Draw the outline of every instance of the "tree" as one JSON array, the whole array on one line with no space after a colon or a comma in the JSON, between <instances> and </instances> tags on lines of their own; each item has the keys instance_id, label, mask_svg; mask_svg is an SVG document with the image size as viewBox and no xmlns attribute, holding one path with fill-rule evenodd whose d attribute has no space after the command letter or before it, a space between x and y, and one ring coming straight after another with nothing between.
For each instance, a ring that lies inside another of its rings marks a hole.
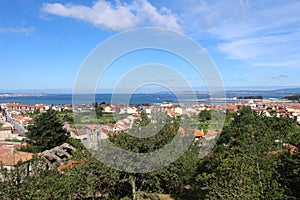
<instances>
[{"instance_id":1,"label":"tree","mask_svg":"<svg viewBox=\"0 0 300 200\"><path fill-rule=\"evenodd\" d=\"M150 120L147 114L144 110L142 110L141 115L141 121L140 125L143 127L149 124L150 122Z\"/></svg>"},{"instance_id":2,"label":"tree","mask_svg":"<svg viewBox=\"0 0 300 200\"><path fill-rule=\"evenodd\" d=\"M103 109L101 105L105 102L102 102L99 106L98 102L94 102L96 103L93 103L95 108L95 111L97 119L101 118L103 115Z\"/></svg>"},{"instance_id":3,"label":"tree","mask_svg":"<svg viewBox=\"0 0 300 200\"><path fill-rule=\"evenodd\" d=\"M34 120L35 121L34 125L28 127L28 131L27 136L29 140L28 141L31 150L35 152L41 152L48 149L58 146L62 144L69 138L69 134L67 132L63 127L63 123L59 120L57 111L50 109L45 112L37 116Z\"/></svg>"},{"instance_id":4,"label":"tree","mask_svg":"<svg viewBox=\"0 0 300 200\"><path fill-rule=\"evenodd\" d=\"M217 144L212 154L204 159L198 167L198 173L194 189L200 192L203 198L212 199L293 199L299 197L298 189L299 185L299 165L298 154L291 156L286 153L279 155L273 155L269 153L276 149L276 143L273 142L277 139L282 139L287 143L292 143L299 140L295 140L292 136L297 135L298 125L290 119L284 119L263 117L258 115L248 107L241 107L238 114L233 115L234 120L227 126L223 130Z\"/></svg>"},{"instance_id":5,"label":"tree","mask_svg":"<svg viewBox=\"0 0 300 200\"><path fill-rule=\"evenodd\" d=\"M103 112L101 107L95 107L95 110L97 119L98 119L103 116Z\"/></svg>"},{"instance_id":6,"label":"tree","mask_svg":"<svg viewBox=\"0 0 300 200\"><path fill-rule=\"evenodd\" d=\"M166 193L179 194L183 192L185 186L190 185L194 176L194 169L196 169L198 158L198 147L192 147L188 150L179 159L167 166L159 170L145 173L134 173L120 172L120 178L124 184L121 187L123 192L126 191L126 195L131 197L134 199L145 199L149 198L149 195L155 193ZM113 143L125 150L137 153L144 153L153 152L160 149L171 142L177 133L181 120L180 118L171 118L166 116L164 119L157 119L157 121L161 121L161 123L149 123L146 127L144 122L139 122L139 126L135 126L129 131L135 134L146 135L152 132L157 133L154 136L145 138L137 138L125 133L121 133L110 138ZM128 169L130 168L135 169L139 167L131 164L135 162L135 158L128 157L124 163ZM167 157L163 157L159 158L154 158L148 163L160 163L168 159ZM107 155L107 159L117 159L114 153ZM185 138L181 138L182 143L188 142L187 134ZM174 152L178 150L180 149L173 149ZM148 117L143 119L148 121ZM159 117L163 117L162 113ZM193 133L189 135L193 137Z\"/></svg>"},{"instance_id":7,"label":"tree","mask_svg":"<svg viewBox=\"0 0 300 200\"><path fill-rule=\"evenodd\" d=\"M200 112L199 115L199 126L198 128L203 131L205 132L203 133L207 133L210 121L212 116L211 116L212 114L210 110L204 110Z\"/></svg>"}]
</instances>

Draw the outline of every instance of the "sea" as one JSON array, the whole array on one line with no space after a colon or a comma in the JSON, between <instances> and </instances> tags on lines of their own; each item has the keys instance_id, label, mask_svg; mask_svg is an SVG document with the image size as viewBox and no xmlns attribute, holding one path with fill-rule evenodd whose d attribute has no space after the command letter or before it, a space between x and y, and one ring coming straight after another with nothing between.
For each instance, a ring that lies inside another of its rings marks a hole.
<instances>
[{"instance_id":1,"label":"sea","mask_svg":"<svg viewBox=\"0 0 300 200\"><path fill-rule=\"evenodd\" d=\"M102 102L110 104L110 103L117 104L136 104L134 105L142 104L147 104L151 105L157 103L168 102L176 104L182 99L187 104L195 102L195 98L192 98L188 95L182 97L178 97L173 94L131 94L133 95L125 94L95 94L94 101L87 100L85 103L87 104L95 102L102 103ZM73 100L72 94L40 94L42 95L22 96L16 96L0 97L0 103L21 103L29 105L43 104L50 105L65 105L72 104ZM210 95L198 95L197 98L208 99ZM80 98L84 98L83 94Z\"/></svg>"},{"instance_id":2,"label":"sea","mask_svg":"<svg viewBox=\"0 0 300 200\"><path fill-rule=\"evenodd\" d=\"M101 103L126 104L136 104L134 105L143 104L148 104L152 105L157 103L168 102L175 104L181 103L186 104L197 104L201 103L208 104L210 103L209 99L211 95L202 93L196 95L184 94L177 96L172 93L160 93L146 94L113 94L95 94L95 99L94 97L93 102L89 101L83 103L87 104L95 102ZM65 105L72 104L72 94L38 94L40 95L24 96L19 96L15 95L5 96L0 97L0 103L21 103L29 105L43 104L50 105ZM278 99L288 94L281 94L260 93L266 100L267 98ZM225 97L230 98L241 96L240 94L245 95L254 95L251 93L228 93ZM234 101L233 99L228 102ZM257 93L253 94L257 96Z\"/></svg>"}]
</instances>

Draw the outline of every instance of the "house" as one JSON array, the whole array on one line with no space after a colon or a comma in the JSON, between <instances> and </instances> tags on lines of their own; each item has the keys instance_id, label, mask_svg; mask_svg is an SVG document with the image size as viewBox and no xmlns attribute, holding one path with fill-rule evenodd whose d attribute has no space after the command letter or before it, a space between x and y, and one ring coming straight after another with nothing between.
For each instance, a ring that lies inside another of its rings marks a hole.
<instances>
[{"instance_id":1,"label":"house","mask_svg":"<svg viewBox=\"0 0 300 200\"><path fill-rule=\"evenodd\" d=\"M195 136L195 140L197 140L203 137L204 137L205 133L204 135L204 132L197 129L195 129L194 136Z\"/></svg>"},{"instance_id":2,"label":"house","mask_svg":"<svg viewBox=\"0 0 300 200\"><path fill-rule=\"evenodd\" d=\"M135 119L136 118L132 115L133 116L129 116L123 119L116 121L118 122L114 125L113 130L114 132L118 133L125 130L131 129Z\"/></svg>"},{"instance_id":3,"label":"house","mask_svg":"<svg viewBox=\"0 0 300 200\"><path fill-rule=\"evenodd\" d=\"M183 109L180 107L175 107L174 110L174 112L178 114L178 115L182 115L183 113Z\"/></svg>"},{"instance_id":4,"label":"house","mask_svg":"<svg viewBox=\"0 0 300 200\"><path fill-rule=\"evenodd\" d=\"M263 110L261 113L262 116L271 117L272 117L271 113L267 110Z\"/></svg>"},{"instance_id":5,"label":"house","mask_svg":"<svg viewBox=\"0 0 300 200\"><path fill-rule=\"evenodd\" d=\"M10 170L11 169L19 162L21 162L23 163L28 161L32 159L33 155L32 153L17 151L13 149L12 150L4 153L0 154L0 162L3 166L5 168Z\"/></svg>"},{"instance_id":6,"label":"house","mask_svg":"<svg viewBox=\"0 0 300 200\"><path fill-rule=\"evenodd\" d=\"M214 139L219 133L215 130L212 129L208 130L208 131L204 136L205 139L207 140Z\"/></svg>"},{"instance_id":7,"label":"house","mask_svg":"<svg viewBox=\"0 0 300 200\"><path fill-rule=\"evenodd\" d=\"M114 112L114 106L112 105L102 104L101 106L104 112L110 113Z\"/></svg>"},{"instance_id":8,"label":"house","mask_svg":"<svg viewBox=\"0 0 300 200\"><path fill-rule=\"evenodd\" d=\"M230 110L228 111L232 113L233 112L237 112L238 110L237 105L233 104L226 104L225 106L225 110Z\"/></svg>"},{"instance_id":9,"label":"house","mask_svg":"<svg viewBox=\"0 0 300 200\"><path fill-rule=\"evenodd\" d=\"M178 114L174 112L173 109L169 108L167 110L167 115L171 117L176 117L177 115Z\"/></svg>"},{"instance_id":10,"label":"house","mask_svg":"<svg viewBox=\"0 0 300 200\"><path fill-rule=\"evenodd\" d=\"M136 113L131 115L136 118L142 117L141 116L141 114L140 113ZM149 117L149 116L148 115L148 117Z\"/></svg>"},{"instance_id":11,"label":"house","mask_svg":"<svg viewBox=\"0 0 300 200\"><path fill-rule=\"evenodd\" d=\"M145 113L149 115L150 113L151 115L152 109L151 111L151 106L147 104L148 105L144 104L146 105L142 105L140 108L140 110L144 111Z\"/></svg>"},{"instance_id":12,"label":"house","mask_svg":"<svg viewBox=\"0 0 300 200\"><path fill-rule=\"evenodd\" d=\"M13 110L25 112L27 109L28 105L26 104L12 103L8 103L7 106L8 110Z\"/></svg>"},{"instance_id":13,"label":"house","mask_svg":"<svg viewBox=\"0 0 300 200\"><path fill-rule=\"evenodd\" d=\"M90 131L87 129L85 129L81 128L83 129L78 129L70 130L70 137L82 140L87 139L88 135Z\"/></svg>"},{"instance_id":14,"label":"house","mask_svg":"<svg viewBox=\"0 0 300 200\"><path fill-rule=\"evenodd\" d=\"M127 113L130 114L134 114L138 113L138 109L135 107L127 107L126 110Z\"/></svg>"},{"instance_id":15,"label":"house","mask_svg":"<svg viewBox=\"0 0 300 200\"><path fill-rule=\"evenodd\" d=\"M88 128L91 132L93 131L94 132L99 126L99 124L88 124L84 126L84 128Z\"/></svg>"},{"instance_id":16,"label":"house","mask_svg":"<svg viewBox=\"0 0 300 200\"><path fill-rule=\"evenodd\" d=\"M12 116L15 121L19 123L21 123L19 122L23 119L23 115L21 114L16 114L18 115L14 115Z\"/></svg>"},{"instance_id":17,"label":"house","mask_svg":"<svg viewBox=\"0 0 300 200\"><path fill-rule=\"evenodd\" d=\"M12 130L13 132L12 125L9 123L4 123L0 129L0 140L2 140L11 139L12 135Z\"/></svg>"},{"instance_id":18,"label":"house","mask_svg":"<svg viewBox=\"0 0 300 200\"><path fill-rule=\"evenodd\" d=\"M199 145L199 146L203 143L201 141L205 134L204 134L203 130L201 131L197 129L195 129L194 132L194 136L195 138L194 143L195 145Z\"/></svg>"},{"instance_id":19,"label":"house","mask_svg":"<svg viewBox=\"0 0 300 200\"><path fill-rule=\"evenodd\" d=\"M10 126L4 126L0 128L0 138L6 138L6 136L10 135L12 132L12 127Z\"/></svg>"},{"instance_id":20,"label":"house","mask_svg":"<svg viewBox=\"0 0 300 200\"><path fill-rule=\"evenodd\" d=\"M108 124L103 125L100 131L105 134L108 135L114 135L115 134L114 129L114 124L110 123Z\"/></svg>"},{"instance_id":21,"label":"house","mask_svg":"<svg viewBox=\"0 0 300 200\"><path fill-rule=\"evenodd\" d=\"M47 106L43 104L38 104L35 106L36 110L40 110L38 111L43 112L49 109L49 106Z\"/></svg>"},{"instance_id":22,"label":"house","mask_svg":"<svg viewBox=\"0 0 300 200\"><path fill-rule=\"evenodd\" d=\"M34 124L34 120L32 118L28 117L24 117L20 120L20 124L24 127L27 127L29 125L33 125Z\"/></svg>"},{"instance_id":23,"label":"house","mask_svg":"<svg viewBox=\"0 0 300 200\"><path fill-rule=\"evenodd\" d=\"M184 114L189 115L187 116L192 116L199 113L200 112L193 108L187 108L186 110L185 108Z\"/></svg>"},{"instance_id":24,"label":"house","mask_svg":"<svg viewBox=\"0 0 300 200\"><path fill-rule=\"evenodd\" d=\"M168 102L164 102L160 104L161 109L162 108L165 108L172 107L173 104Z\"/></svg>"}]
</instances>

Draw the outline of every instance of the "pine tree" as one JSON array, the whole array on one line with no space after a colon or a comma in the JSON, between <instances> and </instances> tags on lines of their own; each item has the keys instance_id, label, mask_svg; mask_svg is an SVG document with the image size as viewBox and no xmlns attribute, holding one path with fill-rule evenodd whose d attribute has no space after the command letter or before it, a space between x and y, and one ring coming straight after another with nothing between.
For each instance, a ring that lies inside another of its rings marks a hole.
<instances>
[{"instance_id":1,"label":"pine tree","mask_svg":"<svg viewBox=\"0 0 300 200\"><path fill-rule=\"evenodd\" d=\"M64 128L62 123L59 119L57 115L57 111L50 109L49 110L43 113L42 113L35 118L35 122L34 125L30 126L28 129L29 131L27 135L28 139L28 143L33 152L41 152L48 149L58 146L62 144L67 140L69 136Z\"/></svg>"},{"instance_id":2,"label":"pine tree","mask_svg":"<svg viewBox=\"0 0 300 200\"><path fill-rule=\"evenodd\" d=\"M298 195L295 189L299 184L298 174L297 170L299 169L296 154L292 157L287 153L280 155L273 155L269 153L276 149L276 143L273 142L277 139L283 139L289 144L291 140L287 136L293 133L293 129L296 129L298 125L294 123L289 119L268 118L259 116L248 107L244 107L239 110L239 114L233 115L234 119L229 126L224 128L216 147L211 155L203 160L198 168L199 172L196 179L195 189L200 192L205 199L292 199Z\"/></svg>"}]
</instances>

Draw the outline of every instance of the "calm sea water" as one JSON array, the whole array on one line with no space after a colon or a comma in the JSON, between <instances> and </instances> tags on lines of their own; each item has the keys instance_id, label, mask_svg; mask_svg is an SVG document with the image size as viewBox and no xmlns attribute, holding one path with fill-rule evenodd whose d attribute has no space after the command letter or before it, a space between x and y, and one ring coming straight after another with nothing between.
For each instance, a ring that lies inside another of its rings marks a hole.
<instances>
[{"instance_id":1,"label":"calm sea water","mask_svg":"<svg viewBox=\"0 0 300 200\"><path fill-rule=\"evenodd\" d=\"M111 94L95 94L95 101L99 102L99 103L103 102L107 103L124 104L151 104L164 102L166 101L174 103L178 103L178 99L175 95L171 94L135 94L131 95L119 94L113 96L113 100ZM30 96L14 97L10 97L0 98L0 103L9 103L7 102L14 103L12 102L18 103L22 103L30 105L41 104L45 104L50 105L52 104L57 105L68 104L72 104L72 94L46 94L41 96ZM192 97L188 96L179 97L182 99L189 99ZM198 98L208 98L208 95L201 95L203 96L198 96ZM88 103L93 103L91 102L85 102Z\"/></svg>"},{"instance_id":2,"label":"calm sea water","mask_svg":"<svg viewBox=\"0 0 300 200\"><path fill-rule=\"evenodd\" d=\"M95 94L95 101L101 103L101 102L119 104L151 104L165 102L178 103L178 97L173 94L163 94L157 93L159 94L134 94L130 95L122 94L118 94L113 96L113 102L112 99L112 94ZM51 105L53 104L55 105L72 104L72 94L44 94L41 96L30 96L14 97L10 97L0 98L0 103L22 103L30 105L41 104ZM184 103L187 104L195 104L198 102L194 102L195 96L189 95L181 95L179 98L181 100L185 100ZM210 95L202 94L197 96L198 99L208 99ZM282 96L274 95L264 95L264 98L279 98ZM236 94L228 95L226 96L229 98L236 96ZM205 101L202 103L210 103ZM91 102L84 102L87 103L93 103Z\"/></svg>"}]
</instances>

